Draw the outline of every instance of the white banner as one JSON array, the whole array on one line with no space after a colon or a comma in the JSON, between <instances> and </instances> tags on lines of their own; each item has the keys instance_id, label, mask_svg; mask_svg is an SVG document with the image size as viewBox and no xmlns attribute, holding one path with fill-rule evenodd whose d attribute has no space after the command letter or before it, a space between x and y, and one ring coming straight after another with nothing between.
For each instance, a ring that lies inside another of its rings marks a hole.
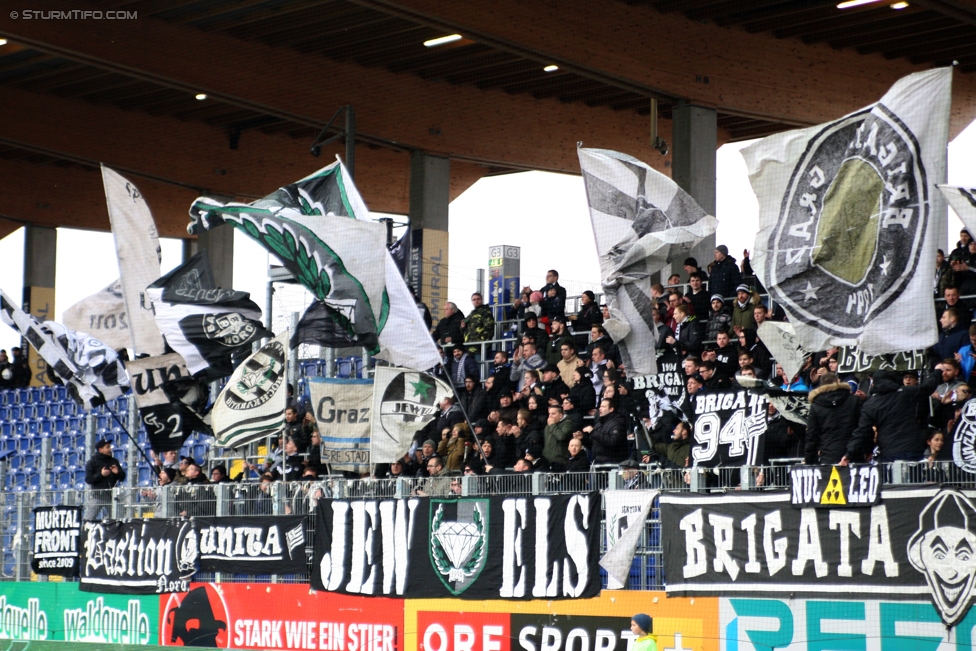
<instances>
[{"instance_id":1,"label":"white banner","mask_svg":"<svg viewBox=\"0 0 976 651\"><path fill-rule=\"evenodd\" d=\"M328 462L333 470L363 471L370 462L370 430L373 393L373 381L366 379L342 379L309 377L309 386L314 414L322 441L322 462Z\"/></svg>"},{"instance_id":2,"label":"white banner","mask_svg":"<svg viewBox=\"0 0 976 651\"><path fill-rule=\"evenodd\" d=\"M150 210L136 186L110 168L102 165L102 174L111 225L115 241L123 295L129 319L131 338L130 344L136 355L161 355L164 351L163 339L156 325L149 301L143 302L142 295L146 287L160 277L160 258L161 252L156 229Z\"/></svg>"},{"instance_id":3,"label":"white banner","mask_svg":"<svg viewBox=\"0 0 976 651\"><path fill-rule=\"evenodd\" d=\"M757 332L759 338L771 353L777 363L782 366L788 378L793 379L802 367L807 352L800 344L792 324L785 322L776 322L767 320L760 324Z\"/></svg>"},{"instance_id":4,"label":"white banner","mask_svg":"<svg viewBox=\"0 0 976 651\"><path fill-rule=\"evenodd\" d=\"M651 512L652 504L660 491L642 490L618 490L604 492L607 542L607 552L600 561L600 565L608 572L607 589L624 589L644 523Z\"/></svg>"},{"instance_id":5,"label":"white banner","mask_svg":"<svg viewBox=\"0 0 976 651\"><path fill-rule=\"evenodd\" d=\"M374 374L373 410L372 426L370 432L372 463L390 463L401 458L408 450L415 433L436 417L439 410L438 406L445 397L453 395L452 388L432 375L409 369L377 366Z\"/></svg>"},{"instance_id":6,"label":"white banner","mask_svg":"<svg viewBox=\"0 0 976 651\"><path fill-rule=\"evenodd\" d=\"M787 311L801 344L809 350L824 350L833 345L857 345L865 354L876 355L928 347L938 340L931 290L938 234L946 220L945 199L934 185L945 181L952 70L943 68L912 74L896 82L879 102L827 124L773 135L741 150L759 203L759 226L752 263L771 295Z\"/></svg>"},{"instance_id":7,"label":"white banner","mask_svg":"<svg viewBox=\"0 0 976 651\"><path fill-rule=\"evenodd\" d=\"M93 336L114 350L129 348L132 344L131 336L126 309L119 280L115 280L107 287L83 299L66 310L63 316L63 323L67 328Z\"/></svg>"}]
</instances>

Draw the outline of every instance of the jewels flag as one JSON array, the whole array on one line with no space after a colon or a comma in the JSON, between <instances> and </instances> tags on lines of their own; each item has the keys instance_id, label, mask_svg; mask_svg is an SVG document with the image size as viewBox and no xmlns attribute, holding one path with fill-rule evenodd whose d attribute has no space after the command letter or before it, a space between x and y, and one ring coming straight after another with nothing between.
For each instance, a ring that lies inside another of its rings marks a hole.
<instances>
[{"instance_id":1,"label":"jewels flag","mask_svg":"<svg viewBox=\"0 0 976 651\"><path fill-rule=\"evenodd\" d=\"M585 185L600 266L602 287L606 295L610 318L604 325L618 346L624 365L632 375L656 374L655 344L657 339L657 328L653 320L653 310L656 302L651 295L651 275L673 260L684 259L694 245L715 232L717 221L696 204L693 199L670 179L635 158L615 151L579 148L578 152Z\"/></svg>"},{"instance_id":2,"label":"jewels flag","mask_svg":"<svg viewBox=\"0 0 976 651\"><path fill-rule=\"evenodd\" d=\"M770 136L742 150L751 182L759 202L759 230L754 247L753 266L774 300L786 310L801 345L808 350L823 350L834 345L856 345L869 356L929 347L937 341L936 319L930 293L936 255L935 225L946 220L945 200L934 186L946 179L946 153L951 95L951 68L941 68L909 75L896 82L878 102L829 123Z\"/></svg>"}]
</instances>

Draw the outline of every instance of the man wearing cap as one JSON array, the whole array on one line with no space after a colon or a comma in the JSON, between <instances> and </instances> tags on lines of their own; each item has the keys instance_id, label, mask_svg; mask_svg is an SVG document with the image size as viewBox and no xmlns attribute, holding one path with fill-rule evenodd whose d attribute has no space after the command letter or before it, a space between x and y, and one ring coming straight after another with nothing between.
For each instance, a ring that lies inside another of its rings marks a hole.
<instances>
[{"instance_id":1,"label":"man wearing cap","mask_svg":"<svg viewBox=\"0 0 976 651\"><path fill-rule=\"evenodd\" d=\"M700 274L702 282L708 282L708 274L702 269L698 265L696 258L690 257L684 261L683 266L686 273L690 276L694 273Z\"/></svg>"},{"instance_id":2,"label":"man wearing cap","mask_svg":"<svg viewBox=\"0 0 976 651\"><path fill-rule=\"evenodd\" d=\"M548 364L540 370L541 382L536 388L536 392L541 395L548 405L561 405L562 396L569 394L569 387L561 380L560 370L556 364Z\"/></svg>"},{"instance_id":3,"label":"man wearing cap","mask_svg":"<svg viewBox=\"0 0 976 651\"><path fill-rule=\"evenodd\" d=\"M639 490L649 488L645 475L641 472L638 462L632 459L626 459L618 465L623 483L623 489L628 490Z\"/></svg>"},{"instance_id":4,"label":"man wearing cap","mask_svg":"<svg viewBox=\"0 0 976 651\"><path fill-rule=\"evenodd\" d=\"M754 296L750 287L744 284L739 284L736 288L736 300L733 304L732 315L732 325L733 329L757 329L757 324L753 312L755 306L759 298Z\"/></svg>"},{"instance_id":5,"label":"man wearing cap","mask_svg":"<svg viewBox=\"0 0 976 651\"><path fill-rule=\"evenodd\" d=\"M631 623L631 631L637 638L634 642L630 651L658 651L657 639L653 632L653 625L651 617L642 613L633 616Z\"/></svg>"},{"instance_id":6,"label":"man wearing cap","mask_svg":"<svg viewBox=\"0 0 976 651\"><path fill-rule=\"evenodd\" d=\"M85 482L94 490L86 519L99 519L101 510L110 508L111 502L111 495L107 492L126 479L126 474L118 462L112 455L112 443L105 439L99 439L95 445L95 452L86 464L85 473Z\"/></svg>"},{"instance_id":7,"label":"man wearing cap","mask_svg":"<svg viewBox=\"0 0 976 651\"><path fill-rule=\"evenodd\" d=\"M546 347L546 362L553 364L557 364L561 358L561 346L566 343L573 343L573 337L567 332L567 317L560 315L553 317L550 325L551 335Z\"/></svg>"},{"instance_id":8,"label":"man wearing cap","mask_svg":"<svg viewBox=\"0 0 976 651\"><path fill-rule=\"evenodd\" d=\"M734 257L729 256L728 248L724 245L718 245L715 250L715 262L711 272L709 287L712 294L718 294L724 297L729 297L733 295L737 287L741 282L741 274Z\"/></svg>"},{"instance_id":9,"label":"man wearing cap","mask_svg":"<svg viewBox=\"0 0 976 651\"><path fill-rule=\"evenodd\" d=\"M549 336L545 329L538 325L539 321L537 316L531 312L527 312L525 318L525 327L519 336L520 340L524 343L528 340L533 342L540 353L544 353L549 340Z\"/></svg>"}]
</instances>

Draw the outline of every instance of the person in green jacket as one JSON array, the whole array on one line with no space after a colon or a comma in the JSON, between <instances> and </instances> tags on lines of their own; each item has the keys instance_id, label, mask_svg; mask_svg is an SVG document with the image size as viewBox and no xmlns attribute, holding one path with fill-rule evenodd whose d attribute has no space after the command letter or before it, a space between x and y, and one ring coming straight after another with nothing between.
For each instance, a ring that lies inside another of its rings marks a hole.
<instances>
[{"instance_id":1,"label":"person in green jacket","mask_svg":"<svg viewBox=\"0 0 976 651\"><path fill-rule=\"evenodd\" d=\"M550 463L553 469L560 471L564 470L569 460L569 456L567 444L572 437L575 427L572 420L566 416L562 407L558 406L549 406L547 425L544 431L544 446L543 455Z\"/></svg>"},{"instance_id":2,"label":"person in green jacket","mask_svg":"<svg viewBox=\"0 0 976 651\"><path fill-rule=\"evenodd\" d=\"M658 651L657 638L652 632L653 626L652 618L646 614L641 613L633 616L631 623L631 631L637 637L631 651Z\"/></svg>"}]
</instances>

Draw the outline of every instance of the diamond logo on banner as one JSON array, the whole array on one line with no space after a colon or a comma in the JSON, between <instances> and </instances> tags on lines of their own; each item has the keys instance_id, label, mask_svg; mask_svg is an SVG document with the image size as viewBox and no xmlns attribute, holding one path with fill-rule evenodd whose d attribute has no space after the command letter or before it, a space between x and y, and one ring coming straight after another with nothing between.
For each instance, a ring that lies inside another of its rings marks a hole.
<instances>
[{"instance_id":1,"label":"diamond logo on banner","mask_svg":"<svg viewBox=\"0 0 976 651\"><path fill-rule=\"evenodd\" d=\"M485 565L488 539L488 500L469 500L451 501L433 500L437 508L432 508L430 553L433 564L442 582L455 595L460 595L475 581ZM446 520L445 506L456 508L455 521Z\"/></svg>"}]
</instances>

